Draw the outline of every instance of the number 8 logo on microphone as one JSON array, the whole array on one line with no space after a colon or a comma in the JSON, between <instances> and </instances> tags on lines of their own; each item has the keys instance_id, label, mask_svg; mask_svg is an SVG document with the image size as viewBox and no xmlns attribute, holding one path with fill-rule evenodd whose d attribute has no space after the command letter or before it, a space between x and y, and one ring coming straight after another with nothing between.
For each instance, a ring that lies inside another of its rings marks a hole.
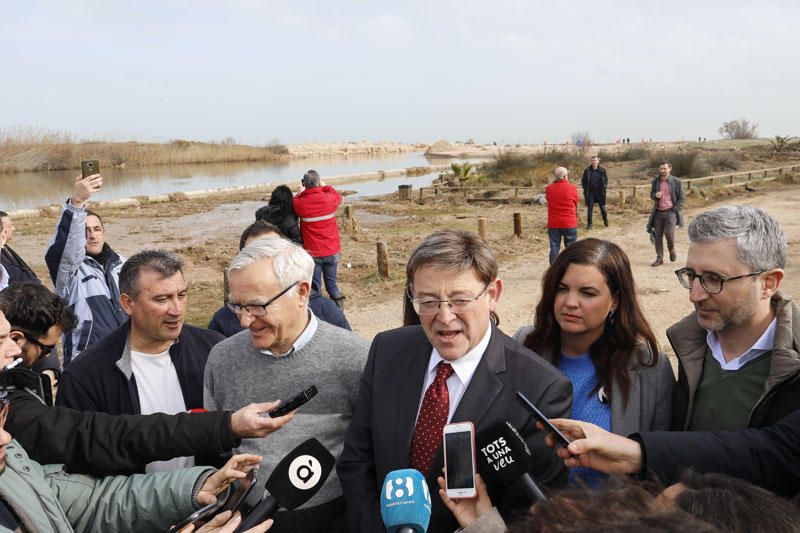
<instances>
[{"instance_id":1,"label":"number 8 logo on microphone","mask_svg":"<svg viewBox=\"0 0 800 533\"><path fill-rule=\"evenodd\" d=\"M399 477L393 479L387 480L385 487L385 495L387 500L406 498L414 495L413 479L410 477Z\"/></svg>"}]
</instances>

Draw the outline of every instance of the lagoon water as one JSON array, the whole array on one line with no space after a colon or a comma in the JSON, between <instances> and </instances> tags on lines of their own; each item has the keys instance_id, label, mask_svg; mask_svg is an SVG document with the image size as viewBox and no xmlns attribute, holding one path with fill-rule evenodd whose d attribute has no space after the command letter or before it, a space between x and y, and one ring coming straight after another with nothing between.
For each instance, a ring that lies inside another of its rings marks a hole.
<instances>
[{"instance_id":1,"label":"lagoon water","mask_svg":"<svg viewBox=\"0 0 800 533\"><path fill-rule=\"evenodd\" d=\"M322 157L299 159L276 163L237 163L148 167L124 169L104 168L101 160L101 169L104 179L103 189L96 197L97 201L131 197L139 195L150 195L245 185L288 182L292 188L299 184L304 171L313 168L323 177L352 174L369 171L399 169L413 167L428 166L432 163L420 152L374 156ZM78 170L41 173L27 173L0 175L0 210L9 211L61 203L70 195L74 178ZM399 184L408 184L416 187L429 185L438 173L433 172L422 176L366 181L349 184L343 182L337 183L337 189L356 191L350 198L366 195L386 194L397 190ZM450 161L438 160L433 164L446 164Z\"/></svg>"}]
</instances>

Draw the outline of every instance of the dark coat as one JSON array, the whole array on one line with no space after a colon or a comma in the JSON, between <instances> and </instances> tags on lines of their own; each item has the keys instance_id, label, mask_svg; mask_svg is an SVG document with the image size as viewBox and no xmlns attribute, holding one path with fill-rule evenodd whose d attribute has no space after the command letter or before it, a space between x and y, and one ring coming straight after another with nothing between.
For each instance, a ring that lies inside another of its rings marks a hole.
<instances>
[{"instance_id":1,"label":"dark coat","mask_svg":"<svg viewBox=\"0 0 800 533\"><path fill-rule=\"evenodd\" d=\"M670 194L673 204L672 210L676 213L676 222L678 226L683 226L683 208L685 201L685 195L682 186L682 181L675 176L669 175L667 179L670 190ZM650 196L654 203L651 214L648 221L648 233L652 227L659 200L655 195L660 189L659 184L660 177L656 176L651 182L651 189Z\"/></svg>"},{"instance_id":2,"label":"dark coat","mask_svg":"<svg viewBox=\"0 0 800 533\"><path fill-rule=\"evenodd\" d=\"M66 368L61 377L56 404L85 411L97 411L112 414L141 414L135 375L122 370L126 363L123 357L130 329L130 320L120 328L89 348ZM175 367L187 410L203 408L203 380L205 365L211 348L223 338L219 333L184 324L178 339L169 349L170 356Z\"/></svg>"},{"instance_id":3,"label":"dark coat","mask_svg":"<svg viewBox=\"0 0 800 533\"><path fill-rule=\"evenodd\" d=\"M222 454L239 445L231 430L231 413L227 411L169 415L159 413L148 415L112 415L45 405L40 398L24 390L16 390L8 395L12 405L4 427L25 447L32 459L44 464L64 463L68 471L99 476L143 472L147 463L181 456L200 455L210 456Z\"/></svg>"},{"instance_id":4,"label":"dark coat","mask_svg":"<svg viewBox=\"0 0 800 533\"><path fill-rule=\"evenodd\" d=\"M411 326L380 333L374 338L360 386L354 414L347 432L337 471L347 503L347 514L350 530L355 533L376 533L384 530L379 512L379 492L385 477L390 471L409 467L412 436L432 347L420 326ZM471 421L478 432L506 419L518 429L532 451L533 463L531 474L540 485L559 486L567 480L563 463L544 443L544 434L535 430L534 421L514 395L520 390L549 417L569 417L573 392L569 380L541 358L493 327L490 342L452 418L452 422ZM441 450L436 453L427 480L432 498L432 516L428 532L449 532L457 530L457 523L438 497L437 475L441 475L443 461ZM519 489L489 485L489 493L494 504L508 517L509 511L530 506Z\"/></svg>"},{"instance_id":5,"label":"dark coat","mask_svg":"<svg viewBox=\"0 0 800 533\"><path fill-rule=\"evenodd\" d=\"M256 219L262 219L278 227L282 235L300 246L303 246L303 240L301 234L298 217L292 209L288 209L282 206L268 205L258 209L255 214Z\"/></svg>"},{"instance_id":6,"label":"dark coat","mask_svg":"<svg viewBox=\"0 0 800 533\"><path fill-rule=\"evenodd\" d=\"M607 184L608 186L608 178L606 170L604 167L598 166L597 171L602 174L602 184L600 188L592 186L590 182L592 168L591 165L584 170L581 181L584 197L587 201L591 190L593 197L601 203L605 203Z\"/></svg>"},{"instance_id":7,"label":"dark coat","mask_svg":"<svg viewBox=\"0 0 800 533\"><path fill-rule=\"evenodd\" d=\"M42 283L38 277L22 258L12 249L6 245L0 251L0 262L5 268L9 275L9 285L27 282Z\"/></svg>"},{"instance_id":8,"label":"dark coat","mask_svg":"<svg viewBox=\"0 0 800 533\"><path fill-rule=\"evenodd\" d=\"M664 432L644 433L633 436L642 443L643 469L655 475L665 486L676 482L682 469L693 468L702 472L713 472L722 473L749 481L785 497L792 497L800 492L800 409L773 425L760 429L712 432Z\"/></svg>"}]
</instances>

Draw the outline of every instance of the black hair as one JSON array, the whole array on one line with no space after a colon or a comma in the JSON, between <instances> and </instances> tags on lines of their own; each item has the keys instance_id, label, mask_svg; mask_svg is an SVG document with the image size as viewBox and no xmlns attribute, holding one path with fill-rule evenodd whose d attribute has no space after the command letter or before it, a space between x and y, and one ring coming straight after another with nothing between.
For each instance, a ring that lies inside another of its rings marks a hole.
<instances>
[{"instance_id":1,"label":"black hair","mask_svg":"<svg viewBox=\"0 0 800 533\"><path fill-rule=\"evenodd\" d=\"M5 315L13 329L20 329L35 339L46 336L49 329L56 325L61 327L65 333L71 330L77 325L77 318L69 308L67 302L39 283L27 282L8 286L0 295L0 309Z\"/></svg>"}]
</instances>

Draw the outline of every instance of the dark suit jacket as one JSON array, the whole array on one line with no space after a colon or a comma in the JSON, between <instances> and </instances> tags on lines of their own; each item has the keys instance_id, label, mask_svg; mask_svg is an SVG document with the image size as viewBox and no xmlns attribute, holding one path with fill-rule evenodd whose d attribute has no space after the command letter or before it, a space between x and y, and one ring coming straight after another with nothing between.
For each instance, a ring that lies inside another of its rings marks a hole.
<instances>
[{"instance_id":1,"label":"dark suit jacket","mask_svg":"<svg viewBox=\"0 0 800 533\"><path fill-rule=\"evenodd\" d=\"M351 532L373 533L384 531L379 511L379 492L385 477L391 471L409 467L411 442L425 376L432 347L420 326L411 326L380 333L374 338L360 386L355 411L348 430L337 470L347 503L347 515ZM452 422L471 421L478 432L501 420L508 420L519 430L531 449L533 460L531 474L537 482L547 485L562 485L567 478L562 461L543 443L544 432L537 432L532 418L514 395L520 390L549 417L568 417L571 411L572 393L571 383L551 365L492 326L490 342L454 414ZM436 476L441 474L443 459L441 451L435 455L431 472L426 476L432 498L433 512L428 532L451 532L459 526L439 498ZM507 517L510 510L529 507L520 490L489 485L491 499Z\"/></svg>"},{"instance_id":2,"label":"dark suit jacket","mask_svg":"<svg viewBox=\"0 0 800 533\"><path fill-rule=\"evenodd\" d=\"M800 409L772 425L759 429L732 430L713 432L699 431L695 432L683 431L642 433L632 436L642 444L644 462L643 469L653 474L665 485L675 482L684 469L692 468L701 472L718 472L749 481L790 499L800 493Z\"/></svg>"}]
</instances>

